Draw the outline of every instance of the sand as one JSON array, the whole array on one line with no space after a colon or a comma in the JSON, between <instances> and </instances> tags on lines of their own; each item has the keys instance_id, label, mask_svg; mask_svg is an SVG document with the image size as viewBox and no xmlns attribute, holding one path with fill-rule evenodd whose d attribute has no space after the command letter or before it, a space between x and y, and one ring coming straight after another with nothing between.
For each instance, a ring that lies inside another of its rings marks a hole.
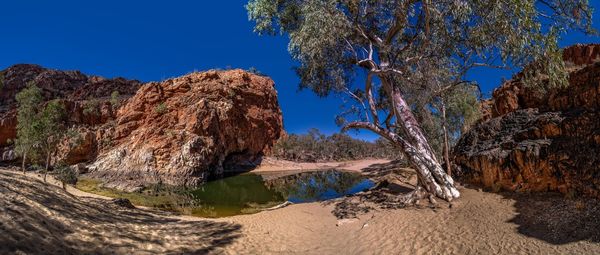
<instances>
[{"instance_id":1,"label":"sand","mask_svg":"<svg viewBox=\"0 0 600 255\"><path fill-rule=\"evenodd\" d=\"M266 157L257 168L252 170L251 172L257 173L291 171L308 171L328 169L334 168L339 170L358 171L373 165L380 164L384 164L390 162L390 160L382 159L372 159L337 162L296 162Z\"/></svg>"},{"instance_id":2,"label":"sand","mask_svg":"<svg viewBox=\"0 0 600 255\"><path fill-rule=\"evenodd\" d=\"M186 216L176 216L150 210L118 208L102 198L87 198L85 192L79 192L74 196L54 186L47 187L36 178L0 169L0 254L22 251L27 254L78 253L123 254L162 254L166 253L213 254L600 254L600 207L597 202L584 204L555 195L519 195L490 193L469 188L461 188L462 197L449 208L445 203L441 208L375 209L351 219L338 219L331 213L336 207L336 202L296 204L276 210L218 219L203 219Z\"/></svg>"}]
</instances>

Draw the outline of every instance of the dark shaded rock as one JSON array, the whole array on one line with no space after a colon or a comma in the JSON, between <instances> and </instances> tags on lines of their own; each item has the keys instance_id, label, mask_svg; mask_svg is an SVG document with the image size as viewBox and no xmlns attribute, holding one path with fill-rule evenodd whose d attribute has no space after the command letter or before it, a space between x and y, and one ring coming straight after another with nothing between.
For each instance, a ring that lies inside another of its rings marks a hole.
<instances>
[{"instance_id":1,"label":"dark shaded rock","mask_svg":"<svg viewBox=\"0 0 600 255\"><path fill-rule=\"evenodd\" d=\"M518 78L507 82L494 92L493 98L485 104L493 104L492 118L485 119L463 135L454 149L454 163L459 167L455 174L458 179L464 182L483 186L493 190L528 191L555 191L600 197L600 65L597 52L600 45L577 45L565 50L565 61L584 65L575 67L571 66L569 77L570 84L567 88L550 90L546 95L536 95L527 88L523 88ZM588 59L581 58L589 55Z\"/></svg>"},{"instance_id":2,"label":"dark shaded rock","mask_svg":"<svg viewBox=\"0 0 600 255\"><path fill-rule=\"evenodd\" d=\"M111 200L112 203L121 207L127 208L130 209L134 209L135 207L130 201L129 199L123 198L116 198Z\"/></svg>"}]
</instances>

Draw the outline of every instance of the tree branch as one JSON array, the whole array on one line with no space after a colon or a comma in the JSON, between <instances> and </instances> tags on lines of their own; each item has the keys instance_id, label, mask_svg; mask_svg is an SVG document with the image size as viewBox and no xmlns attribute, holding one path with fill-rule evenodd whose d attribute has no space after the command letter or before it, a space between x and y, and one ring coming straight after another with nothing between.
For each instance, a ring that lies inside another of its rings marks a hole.
<instances>
[{"instance_id":1,"label":"tree branch","mask_svg":"<svg viewBox=\"0 0 600 255\"><path fill-rule=\"evenodd\" d=\"M379 120L378 116L375 102L373 97L372 88L372 75L370 72L367 76L365 88L367 99L373 120L374 123L379 124Z\"/></svg>"},{"instance_id":2,"label":"tree branch","mask_svg":"<svg viewBox=\"0 0 600 255\"><path fill-rule=\"evenodd\" d=\"M413 148L405 139L399 136L393 132L389 130L384 129L375 124L368 122L364 122L359 121L355 122L352 122L343 127L342 130L344 132L350 129L365 129L373 132L387 139L396 145L400 146L403 151L408 148Z\"/></svg>"}]
</instances>

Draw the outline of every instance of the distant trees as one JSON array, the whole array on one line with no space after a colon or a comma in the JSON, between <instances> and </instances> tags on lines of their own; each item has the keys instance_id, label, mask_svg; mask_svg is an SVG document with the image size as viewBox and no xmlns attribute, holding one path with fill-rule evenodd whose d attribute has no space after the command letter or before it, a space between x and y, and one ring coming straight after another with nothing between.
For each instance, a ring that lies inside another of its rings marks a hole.
<instances>
[{"instance_id":1,"label":"distant trees","mask_svg":"<svg viewBox=\"0 0 600 255\"><path fill-rule=\"evenodd\" d=\"M15 142L16 151L22 156L22 171L25 172L25 164L27 160L37 160L45 162L44 175L44 181L46 181L46 176L48 171L51 166L51 156L56 153L58 145L65 135L65 129L64 125L65 112L64 107L59 101L55 100L49 102L44 106L41 91L35 84L31 83L15 96L18 103L17 118L17 138Z\"/></svg>"},{"instance_id":2,"label":"distant trees","mask_svg":"<svg viewBox=\"0 0 600 255\"><path fill-rule=\"evenodd\" d=\"M329 136L324 135L317 129L310 129L307 134L292 134L286 137L280 138L273 149L271 155L277 158L295 161L314 162L352 160L371 158L381 158L396 159L402 156L391 148L391 144L383 139L379 139L374 142L370 142L353 138L346 134L336 133Z\"/></svg>"}]
</instances>

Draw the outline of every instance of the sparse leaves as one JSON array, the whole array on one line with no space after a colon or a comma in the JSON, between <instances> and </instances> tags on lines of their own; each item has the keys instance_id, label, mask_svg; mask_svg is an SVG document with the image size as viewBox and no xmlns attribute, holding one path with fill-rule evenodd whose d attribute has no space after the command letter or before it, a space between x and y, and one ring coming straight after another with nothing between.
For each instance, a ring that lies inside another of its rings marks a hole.
<instances>
[{"instance_id":1,"label":"sparse leaves","mask_svg":"<svg viewBox=\"0 0 600 255\"><path fill-rule=\"evenodd\" d=\"M111 93L111 97L110 102L113 109L114 110L118 109L120 106L120 95L119 91L114 91Z\"/></svg>"},{"instance_id":2,"label":"sparse leaves","mask_svg":"<svg viewBox=\"0 0 600 255\"><path fill-rule=\"evenodd\" d=\"M163 102L159 103L155 108L155 112L160 115L161 115L167 112L168 109L166 104Z\"/></svg>"}]
</instances>

